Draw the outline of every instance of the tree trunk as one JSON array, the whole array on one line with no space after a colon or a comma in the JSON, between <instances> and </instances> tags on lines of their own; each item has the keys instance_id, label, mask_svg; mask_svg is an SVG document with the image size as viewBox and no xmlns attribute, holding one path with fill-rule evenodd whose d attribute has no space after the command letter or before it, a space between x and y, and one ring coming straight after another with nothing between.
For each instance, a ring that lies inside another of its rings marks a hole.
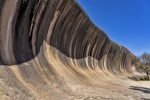
<instances>
[{"instance_id":1,"label":"tree trunk","mask_svg":"<svg viewBox=\"0 0 150 100\"><path fill-rule=\"evenodd\" d=\"M147 70L147 78L149 82L149 72Z\"/></svg>"}]
</instances>

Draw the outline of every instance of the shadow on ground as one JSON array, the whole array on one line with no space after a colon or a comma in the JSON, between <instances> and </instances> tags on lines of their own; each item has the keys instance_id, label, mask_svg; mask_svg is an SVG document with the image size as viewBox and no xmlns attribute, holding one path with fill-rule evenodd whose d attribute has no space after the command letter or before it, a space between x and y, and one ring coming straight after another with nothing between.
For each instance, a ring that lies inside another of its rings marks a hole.
<instances>
[{"instance_id":1,"label":"shadow on ground","mask_svg":"<svg viewBox=\"0 0 150 100\"><path fill-rule=\"evenodd\" d=\"M141 87L135 86L130 86L129 90L130 89L140 91L144 93L150 94L150 88ZM150 100L150 99L140 98L143 100Z\"/></svg>"},{"instance_id":2,"label":"shadow on ground","mask_svg":"<svg viewBox=\"0 0 150 100\"><path fill-rule=\"evenodd\" d=\"M150 100L150 99L146 98L141 98L141 100Z\"/></svg>"}]
</instances>

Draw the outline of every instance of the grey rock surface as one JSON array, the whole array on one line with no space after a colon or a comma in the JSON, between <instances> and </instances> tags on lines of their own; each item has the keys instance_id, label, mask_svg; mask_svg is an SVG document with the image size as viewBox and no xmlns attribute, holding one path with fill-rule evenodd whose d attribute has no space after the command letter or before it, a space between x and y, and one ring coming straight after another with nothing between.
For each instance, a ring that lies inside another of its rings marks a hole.
<instances>
[{"instance_id":1,"label":"grey rock surface","mask_svg":"<svg viewBox=\"0 0 150 100\"><path fill-rule=\"evenodd\" d=\"M117 44L110 40L106 33L93 24L87 15L75 0L1 0L0 3L0 99L3 100L80 100L78 99L87 100L111 100L111 98L115 100L128 100L134 98L137 100L143 97L149 97L149 94L143 95L138 92L135 95L133 89L128 89L130 80L126 79L126 75L132 74L136 72L136 68L132 64L133 60L137 58L128 50L124 47ZM122 90L122 88L134 96L127 96L128 94ZM121 75L125 76L125 80L124 78L123 81ZM111 91L116 91L116 95ZM133 84L135 85L137 83L131 82ZM135 96L140 94L140 96Z\"/></svg>"}]
</instances>

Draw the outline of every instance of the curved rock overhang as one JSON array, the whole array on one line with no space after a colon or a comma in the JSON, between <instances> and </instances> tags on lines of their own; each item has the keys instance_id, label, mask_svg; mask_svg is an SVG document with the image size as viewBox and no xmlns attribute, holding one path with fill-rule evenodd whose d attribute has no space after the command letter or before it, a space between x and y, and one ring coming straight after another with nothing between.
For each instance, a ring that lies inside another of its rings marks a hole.
<instances>
[{"instance_id":1,"label":"curved rock overhang","mask_svg":"<svg viewBox=\"0 0 150 100\"><path fill-rule=\"evenodd\" d=\"M2 6L3 4L3 8L1 8L1 24L0 37L1 43L0 47L1 51L0 54L0 58L1 64L6 65L20 64L28 61L35 58L37 56L44 41L50 46L54 47L67 57L74 59L81 59L87 57L92 57L100 61L104 56L107 56L107 67L116 67L116 66L124 68L131 66L131 61L134 56L125 48L111 41L108 37L105 32L104 32L93 24L87 15L77 3L73 0L16 0L5 0L0 2Z\"/></svg>"},{"instance_id":2,"label":"curved rock overhang","mask_svg":"<svg viewBox=\"0 0 150 100\"><path fill-rule=\"evenodd\" d=\"M89 77L102 76L96 71L101 70L100 73L106 72L106 74L110 72L114 74L121 73L129 73L133 72L132 67L132 61L137 58L128 50L124 47L117 44L110 40L106 33L93 24L87 15L78 4L75 0L1 0L0 3L0 67L0 75L3 81L1 84L4 93L8 93L7 88L11 94L11 97L15 98L14 91L19 91L21 95L18 97L20 98L24 97L26 100L33 97L46 98L42 100L54 100L49 97L49 93L55 97L52 92L59 92L54 90L50 92L51 87L55 87L54 83L59 86L61 83L61 91L68 93L62 80L75 80L75 82L79 82L84 81L85 78ZM87 71L88 69L92 71L93 74L89 74ZM43 95L37 90L39 90L45 93L45 95ZM14 84L16 85L10 85L10 83Z\"/></svg>"}]
</instances>

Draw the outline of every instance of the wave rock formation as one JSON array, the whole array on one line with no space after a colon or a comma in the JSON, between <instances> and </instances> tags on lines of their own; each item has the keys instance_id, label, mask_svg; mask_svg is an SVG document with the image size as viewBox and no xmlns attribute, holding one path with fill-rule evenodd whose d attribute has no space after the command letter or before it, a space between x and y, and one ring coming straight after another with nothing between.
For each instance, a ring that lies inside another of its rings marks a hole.
<instances>
[{"instance_id":1,"label":"wave rock formation","mask_svg":"<svg viewBox=\"0 0 150 100\"><path fill-rule=\"evenodd\" d=\"M133 73L133 68L132 61L136 58L133 54L124 47L117 44L110 40L106 33L93 24L87 15L77 3L75 0L1 0L0 3L0 98L6 100L4 99L13 100L73 100L88 96L90 94L98 95L98 91L102 91L100 87L95 93L90 91L95 86L103 87L106 83L107 84L106 80L118 75L128 73ZM86 98L83 100L92 100L87 98ZM117 81L117 77L115 77ZM90 92L85 93L87 91ZM101 98L105 97L98 97Z\"/></svg>"}]
</instances>

